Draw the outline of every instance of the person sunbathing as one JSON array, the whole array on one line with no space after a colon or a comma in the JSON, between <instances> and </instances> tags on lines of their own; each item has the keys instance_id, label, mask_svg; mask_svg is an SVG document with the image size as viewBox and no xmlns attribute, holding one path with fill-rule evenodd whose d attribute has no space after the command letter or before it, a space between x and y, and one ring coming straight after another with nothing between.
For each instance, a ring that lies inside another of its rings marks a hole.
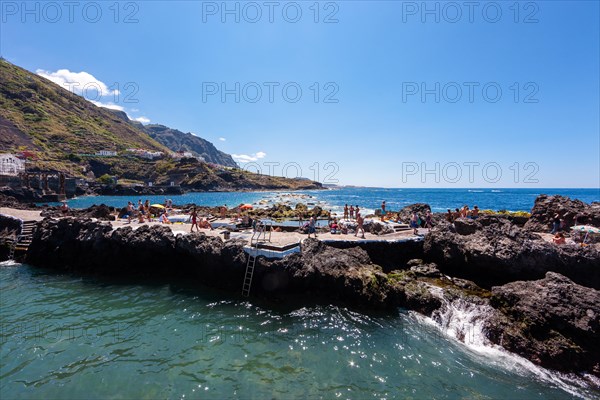
<instances>
[{"instance_id":1,"label":"person sunbathing","mask_svg":"<svg viewBox=\"0 0 600 400\"><path fill-rule=\"evenodd\" d=\"M166 210L161 216L160 218L160 222L164 224L171 224L171 222L168 217Z\"/></svg>"},{"instance_id":2,"label":"person sunbathing","mask_svg":"<svg viewBox=\"0 0 600 400\"><path fill-rule=\"evenodd\" d=\"M561 245L566 243L566 240L563 233L561 232L557 232L555 236L553 238L553 242L556 244Z\"/></svg>"},{"instance_id":3,"label":"person sunbathing","mask_svg":"<svg viewBox=\"0 0 600 400\"><path fill-rule=\"evenodd\" d=\"M202 229L209 229L214 230L214 229L208 219L201 218L199 222L199 227Z\"/></svg>"}]
</instances>

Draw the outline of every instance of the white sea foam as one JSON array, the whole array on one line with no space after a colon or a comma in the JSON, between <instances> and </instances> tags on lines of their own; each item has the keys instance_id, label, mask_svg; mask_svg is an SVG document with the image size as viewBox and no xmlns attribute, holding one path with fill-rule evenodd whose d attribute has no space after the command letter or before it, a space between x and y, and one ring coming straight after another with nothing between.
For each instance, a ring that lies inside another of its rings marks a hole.
<instances>
[{"instance_id":1,"label":"white sea foam","mask_svg":"<svg viewBox=\"0 0 600 400\"><path fill-rule=\"evenodd\" d=\"M545 369L518 355L509 352L497 345L490 342L484 331L484 326L487 319L497 312L490 306L486 304L474 304L460 298L449 301L443 296L443 289L430 285L429 289L431 293L442 300L442 307L433 313L431 318L415 313L411 313L420 321L433 326L440 330L447 338L456 340L463 344L477 356L485 356L485 362L519 374L530 374L539 380L560 388L574 396L586 399L591 398L600 398L591 386L600 387L600 379L590 375L581 376L574 374L567 374Z\"/></svg>"},{"instance_id":2,"label":"white sea foam","mask_svg":"<svg viewBox=\"0 0 600 400\"><path fill-rule=\"evenodd\" d=\"M0 262L0 266L4 267L8 267L17 266L21 265L21 264L13 260L8 260L6 261Z\"/></svg>"}]
</instances>

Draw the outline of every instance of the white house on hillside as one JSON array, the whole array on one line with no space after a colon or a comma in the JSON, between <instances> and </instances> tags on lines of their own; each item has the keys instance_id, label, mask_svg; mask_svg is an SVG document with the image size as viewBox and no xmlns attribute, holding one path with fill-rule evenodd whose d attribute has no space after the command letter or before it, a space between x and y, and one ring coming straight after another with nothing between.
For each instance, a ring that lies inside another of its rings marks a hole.
<instances>
[{"instance_id":1,"label":"white house on hillside","mask_svg":"<svg viewBox=\"0 0 600 400\"><path fill-rule=\"evenodd\" d=\"M9 153L0 154L0 175L7 175L16 176L20 173L25 171L25 161L18 158L14 155Z\"/></svg>"},{"instance_id":2,"label":"white house on hillside","mask_svg":"<svg viewBox=\"0 0 600 400\"><path fill-rule=\"evenodd\" d=\"M96 156L117 156L117 152L116 151L102 150L95 153Z\"/></svg>"}]
</instances>

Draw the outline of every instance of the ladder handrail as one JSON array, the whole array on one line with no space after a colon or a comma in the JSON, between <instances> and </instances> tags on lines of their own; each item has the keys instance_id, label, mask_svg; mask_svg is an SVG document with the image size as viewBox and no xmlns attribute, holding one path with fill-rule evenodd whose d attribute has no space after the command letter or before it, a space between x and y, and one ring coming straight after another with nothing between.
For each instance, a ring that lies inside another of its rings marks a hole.
<instances>
[{"instance_id":1,"label":"ladder handrail","mask_svg":"<svg viewBox=\"0 0 600 400\"><path fill-rule=\"evenodd\" d=\"M272 223L267 223L263 221L257 221L250 240L250 246L252 250L249 254L248 257L244 279L242 290L242 294L244 297L248 297L250 293L255 265L259 250L259 245L261 241L271 241ZM267 227L269 234L267 239Z\"/></svg>"}]
</instances>

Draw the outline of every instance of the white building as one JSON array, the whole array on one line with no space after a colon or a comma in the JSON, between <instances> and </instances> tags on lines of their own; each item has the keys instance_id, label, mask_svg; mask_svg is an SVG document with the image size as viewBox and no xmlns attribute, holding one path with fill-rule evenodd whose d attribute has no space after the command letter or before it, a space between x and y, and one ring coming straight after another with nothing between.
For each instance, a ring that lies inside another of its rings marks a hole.
<instances>
[{"instance_id":1,"label":"white building","mask_svg":"<svg viewBox=\"0 0 600 400\"><path fill-rule=\"evenodd\" d=\"M144 158L152 160L155 158L159 158L163 156L163 153L158 151L154 152L155 151L143 151L143 152L139 154L139 156Z\"/></svg>"},{"instance_id":2,"label":"white building","mask_svg":"<svg viewBox=\"0 0 600 400\"><path fill-rule=\"evenodd\" d=\"M95 153L96 156L117 156L117 152L116 151L102 150Z\"/></svg>"},{"instance_id":3,"label":"white building","mask_svg":"<svg viewBox=\"0 0 600 400\"><path fill-rule=\"evenodd\" d=\"M25 171L25 161L18 158L14 155L9 153L0 154L0 175L7 175L16 176L20 173Z\"/></svg>"}]
</instances>

